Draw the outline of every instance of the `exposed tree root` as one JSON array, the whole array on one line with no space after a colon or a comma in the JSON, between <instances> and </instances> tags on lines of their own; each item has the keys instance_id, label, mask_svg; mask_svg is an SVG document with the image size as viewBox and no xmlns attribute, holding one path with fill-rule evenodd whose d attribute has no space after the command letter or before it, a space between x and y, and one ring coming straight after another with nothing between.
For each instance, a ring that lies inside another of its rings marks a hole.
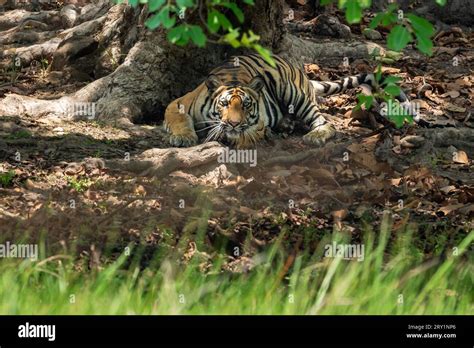
<instances>
[{"instance_id":1,"label":"exposed tree root","mask_svg":"<svg viewBox=\"0 0 474 348\"><path fill-rule=\"evenodd\" d=\"M48 25L53 25L59 27L61 23L61 20L58 11L43 11L36 13L30 12L25 10L17 9L3 13L0 17L0 28L3 30L17 26L22 24L28 20L32 20L47 24Z\"/></svg>"},{"instance_id":2,"label":"exposed tree root","mask_svg":"<svg viewBox=\"0 0 474 348\"><path fill-rule=\"evenodd\" d=\"M263 166L269 166L280 164L289 165L302 162L307 159L311 157L321 159L330 157L334 157L343 153L346 149L353 141L343 142L345 143L332 144L328 144L322 148L314 148L295 154L284 155L271 158L263 163Z\"/></svg>"},{"instance_id":3,"label":"exposed tree root","mask_svg":"<svg viewBox=\"0 0 474 348\"><path fill-rule=\"evenodd\" d=\"M353 59L357 59L368 58L377 50L382 56L386 50L381 46L371 42L354 41L349 43L347 41L334 39L334 41L328 42L317 42L300 38L291 34L287 34L279 47L280 55L288 60L297 66L301 66L305 63L313 63L317 62L332 63L341 63L345 57Z\"/></svg>"},{"instance_id":4,"label":"exposed tree root","mask_svg":"<svg viewBox=\"0 0 474 348\"><path fill-rule=\"evenodd\" d=\"M216 161L223 149L222 145L216 142L211 142L188 148L151 149L144 152L136 158L129 160L111 160L106 162L106 166L114 170L118 170L130 172L143 176L152 176L163 177L174 171L181 169L187 169L196 167Z\"/></svg>"},{"instance_id":5,"label":"exposed tree root","mask_svg":"<svg viewBox=\"0 0 474 348\"><path fill-rule=\"evenodd\" d=\"M34 20L29 19L25 21L21 24L15 27L5 31L1 33L0 40L0 44L5 45L15 43L36 43L40 41L45 41L50 39L57 35L57 31L51 31L50 26L44 23Z\"/></svg>"},{"instance_id":6,"label":"exposed tree root","mask_svg":"<svg viewBox=\"0 0 474 348\"><path fill-rule=\"evenodd\" d=\"M60 37L55 37L45 42L40 44L30 45L32 46L17 48L12 48L4 51L0 53L0 58L5 59L20 59L22 66L26 66L30 64L33 60L39 60L45 57L51 56L55 51L62 40Z\"/></svg>"}]
</instances>

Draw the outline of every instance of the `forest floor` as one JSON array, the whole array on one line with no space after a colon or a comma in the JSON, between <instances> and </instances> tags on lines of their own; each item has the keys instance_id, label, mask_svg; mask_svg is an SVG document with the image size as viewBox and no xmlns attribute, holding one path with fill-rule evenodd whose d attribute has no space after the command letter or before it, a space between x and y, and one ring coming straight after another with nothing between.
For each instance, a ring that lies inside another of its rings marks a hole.
<instances>
[{"instance_id":1,"label":"forest floor","mask_svg":"<svg viewBox=\"0 0 474 348\"><path fill-rule=\"evenodd\" d=\"M275 241L283 232L289 251L304 248L315 250L322 237L336 229L348 234L353 241L360 241L362 230L379 230L383 214L391 215L393 235L410 227L419 232L415 241L426 257L455 246L473 229L474 205L474 108L472 104L474 92L474 34L454 27L437 34L433 56L428 58L408 49L400 59L384 67L384 71L404 78L402 86L412 100L420 106L422 117L440 127L427 129L410 126L398 130L374 129L363 113L352 119L351 113L357 103L356 92L325 98L324 107L339 134L320 151L302 143L301 132L276 134L257 147L257 165L221 163L215 158L204 165L177 170L160 177L141 175L108 166L108 161L132 159L151 148L168 148L168 139L161 125L163 115L157 115L156 123L138 125L128 128L116 127L97 121L74 121L56 117L23 117L8 115L0 117L0 232L3 239L27 237L37 240L47 235L46 242L52 251L58 252L76 246L81 257L97 264L108 261L108 256L119 255L130 242L153 247L166 243L173 248L188 238L183 251L186 259L199 252L209 263L217 245L228 244L227 269L240 270L252 267L252 256ZM53 99L75 91L87 84L83 76L71 77L67 82L48 72L48 56L40 64L16 70L6 61L0 83L0 98L11 92L44 99ZM347 66L319 66L309 63L305 68L312 79L328 80L372 69L373 62L358 60ZM202 250L196 250L195 237L204 230ZM353 25L353 37L364 40L360 25Z\"/></svg>"}]
</instances>

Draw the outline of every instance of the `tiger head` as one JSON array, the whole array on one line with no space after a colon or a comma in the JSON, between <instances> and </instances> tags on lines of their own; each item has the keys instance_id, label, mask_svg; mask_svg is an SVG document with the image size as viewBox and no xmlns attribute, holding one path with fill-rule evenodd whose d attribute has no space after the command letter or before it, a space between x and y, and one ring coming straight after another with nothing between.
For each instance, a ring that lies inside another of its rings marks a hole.
<instances>
[{"instance_id":1,"label":"tiger head","mask_svg":"<svg viewBox=\"0 0 474 348\"><path fill-rule=\"evenodd\" d=\"M263 138L265 130L265 124L264 119L260 117L259 108L259 103L261 96L261 91L265 84L263 79L259 76L255 77L248 83L226 85L215 75L210 75L206 81L206 85L210 94L211 100L211 106L209 114L211 120L209 121L210 129L207 135L206 141L215 140L221 140L237 147L251 147L259 140Z\"/></svg>"}]
</instances>

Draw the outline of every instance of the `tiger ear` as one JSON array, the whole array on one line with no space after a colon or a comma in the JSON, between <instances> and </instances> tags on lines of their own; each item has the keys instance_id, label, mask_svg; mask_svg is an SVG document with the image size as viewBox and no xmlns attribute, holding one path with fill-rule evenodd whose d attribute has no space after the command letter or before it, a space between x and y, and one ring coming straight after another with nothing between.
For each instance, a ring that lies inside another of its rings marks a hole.
<instances>
[{"instance_id":1,"label":"tiger ear","mask_svg":"<svg viewBox=\"0 0 474 348\"><path fill-rule=\"evenodd\" d=\"M215 90L222 85L222 82L216 75L212 74L213 75L209 75L205 82L206 85L209 91L213 91Z\"/></svg>"},{"instance_id":2,"label":"tiger ear","mask_svg":"<svg viewBox=\"0 0 474 348\"><path fill-rule=\"evenodd\" d=\"M249 82L248 87L257 92L258 92L264 87L265 83L262 77L260 76L256 76Z\"/></svg>"}]
</instances>

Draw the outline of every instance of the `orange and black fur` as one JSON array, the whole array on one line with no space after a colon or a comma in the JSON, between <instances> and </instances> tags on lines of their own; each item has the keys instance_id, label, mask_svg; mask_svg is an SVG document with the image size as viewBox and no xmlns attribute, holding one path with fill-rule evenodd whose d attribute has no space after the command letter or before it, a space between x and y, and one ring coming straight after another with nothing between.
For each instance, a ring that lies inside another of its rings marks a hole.
<instances>
[{"instance_id":1,"label":"orange and black fur","mask_svg":"<svg viewBox=\"0 0 474 348\"><path fill-rule=\"evenodd\" d=\"M322 145L335 134L335 130L324 118L318 110L316 97L336 94L363 84L375 86L375 78L373 74L363 74L347 77L337 81L327 82L312 81L301 71L278 56L273 56L277 66L273 67L258 55L247 55L235 57L213 70L204 82L194 90L172 102L167 108L165 114L165 128L171 133L170 140L171 145L181 147L196 145L201 137L205 141L218 140L238 148L246 148L254 146L258 141L264 138L266 126L275 129L283 117L292 114L309 126L310 131L304 136L304 141L318 146Z\"/></svg>"}]
</instances>

